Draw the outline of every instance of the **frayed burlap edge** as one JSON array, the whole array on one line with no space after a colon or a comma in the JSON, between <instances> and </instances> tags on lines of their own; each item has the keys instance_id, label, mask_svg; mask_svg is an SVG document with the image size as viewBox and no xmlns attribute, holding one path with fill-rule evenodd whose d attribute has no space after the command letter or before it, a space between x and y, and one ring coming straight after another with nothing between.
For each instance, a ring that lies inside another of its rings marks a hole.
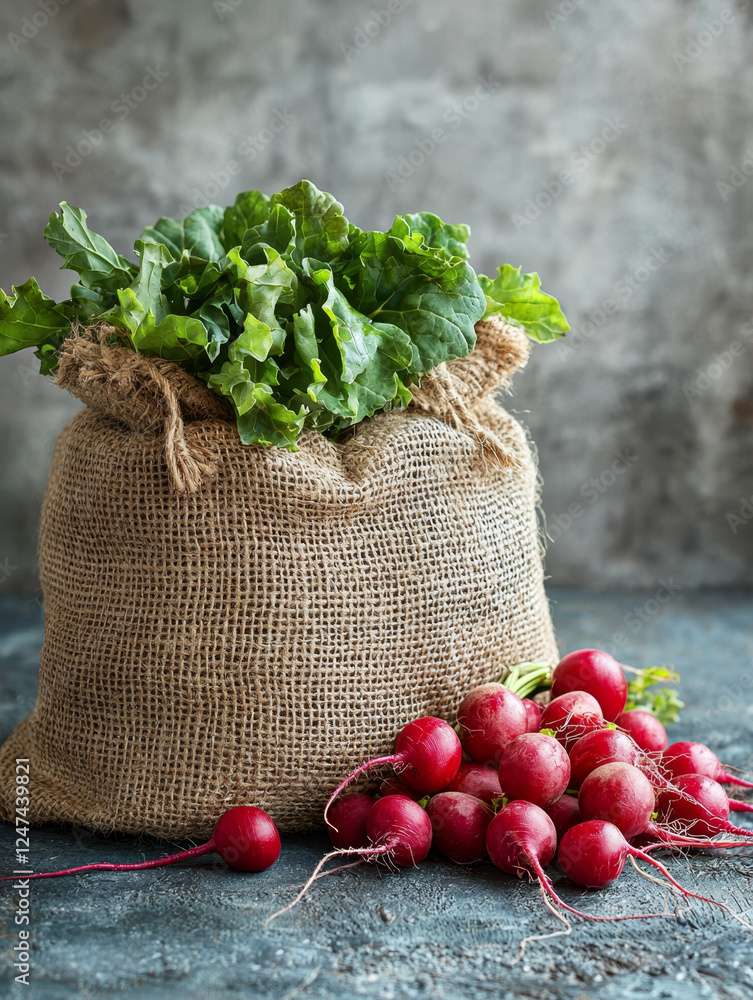
<instances>
[{"instance_id":1,"label":"frayed burlap edge","mask_svg":"<svg viewBox=\"0 0 753 1000\"><path fill-rule=\"evenodd\" d=\"M60 352L55 382L94 410L129 426L132 430L145 435L163 435L165 463L173 488L178 492L198 492L205 477L213 475L217 457L195 440L187 441L185 423L206 419L234 420L229 403L209 390L203 383L172 361L136 352L122 345L120 331L102 322L90 328L75 327ZM505 467L516 463L501 441L479 421L472 409L474 402L508 382L512 374L527 363L530 346L524 331L494 318L476 324L477 345L468 357L442 364L423 376L413 393L409 409L440 420L471 435L480 445L479 460Z\"/></svg>"}]
</instances>

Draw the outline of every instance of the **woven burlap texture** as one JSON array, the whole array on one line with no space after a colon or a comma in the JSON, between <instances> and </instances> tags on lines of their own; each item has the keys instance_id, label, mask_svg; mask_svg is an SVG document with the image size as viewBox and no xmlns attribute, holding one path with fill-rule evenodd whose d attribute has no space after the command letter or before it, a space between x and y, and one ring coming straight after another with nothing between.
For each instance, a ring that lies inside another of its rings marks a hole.
<instances>
[{"instance_id":1,"label":"woven burlap texture","mask_svg":"<svg viewBox=\"0 0 753 1000\"><path fill-rule=\"evenodd\" d=\"M323 804L338 779L366 758L388 751L398 730L413 717L430 714L452 719L459 701L470 688L496 678L507 663L557 661L544 583L536 510L538 474L524 431L491 395L529 355L522 331L495 321L477 325L478 345L468 358L442 366L426 377L409 409L376 415L339 442L305 431L298 452L243 446L224 403L175 365L107 344L107 335L74 337L65 344L57 381L88 404L62 431L54 453L41 520L39 551L46 620L37 705L0 751L0 817L10 819L15 810L15 758L31 760L31 823L50 821L173 839L207 838L220 814L233 804L257 804L286 832L318 826Z\"/></svg>"}]
</instances>

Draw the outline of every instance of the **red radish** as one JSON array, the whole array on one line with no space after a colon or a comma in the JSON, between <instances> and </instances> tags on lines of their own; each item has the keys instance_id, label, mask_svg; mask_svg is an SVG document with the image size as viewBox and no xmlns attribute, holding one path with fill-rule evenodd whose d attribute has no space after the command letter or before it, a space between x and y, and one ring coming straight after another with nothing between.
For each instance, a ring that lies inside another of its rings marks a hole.
<instances>
[{"instance_id":1,"label":"red radish","mask_svg":"<svg viewBox=\"0 0 753 1000\"><path fill-rule=\"evenodd\" d=\"M623 871L629 851L629 845L618 828L609 822L598 820L588 820L573 826L561 839L558 850L558 861L566 875L577 885L587 888L601 889L606 887L616 880Z\"/></svg>"},{"instance_id":2,"label":"red radish","mask_svg":"<svg viewBox=\"0 0 753 1000\"><path fill-rule=\"evenodd\" d=\"M638 709L621 713L617 721L618 727L626 732L642 750L653 752L661 751L666 748L668 740L666 731L659 719L650 712Z\"/></svg>"},{"instance_id":3,"label":"red radish","mask_svg":"<svg viewBox=\"0 0 753 1000\"><path fill-rule=\"evenodd\" d=\"M528 732L537 732L541 729L540 721L543 710L543 706L528 698L523 698L522 701L526 711L528 723Z\"/></svg>"},{"instance_id":4,"label":"red radish","mask_svg":"<svg viewBox=\"0 0 753 1000\"><path fill-rule=\"evenodd\" d=\"M568 787L570 776L570 763L565 749L553 737L540 733L526 733L512 740L503 751L499 768L499 777L504 796L511 800L523 799L545 809L559 799Z\"/></svg>"},{"instance_id":5,"label":"red radish","mask_svg":"<svg viewBox=\"0 0 753 1000\"><path fill-rule=\"evenodd\" d=\"M614 723L625 709L628 693L627 681L618 661L606 652L592 649L584 649L569 653L555 667L552 677L552 694L555 699L562 695L577 691L587 692L596 699L606 720Z\"/></svg>"},{"instance_id":6,"label":"red radish","mask_svg":"<svg viewBox=\"0 0 753 1000\"><path fill-rule=\"evenodd\" d=\"M714 836L721 832L753 837L753 832L733 825L729 822L730 804L726 793L722 786L712 778L695 774L685 774L674 778L670 786L662 788L658 794L658 809L662 820L666 823L674 823L680 825L682 834L695 837Z\"/></svg>"},{"instance_id":7,"label":"red radish","mask_svg":"<svg viewBox=\"0 0 753 1000\"><path fill-rule=\"evenodd\" d=\"M653 822L652 817L655 807L655 795L651 783L644 773L630 764L617 762L600 766L585 778L579 793L579 806L584 820L605 820L618 827L626 839L630 840L640 834L651 834L666 845L710 848L733 846L728 843L718 844L710 839L677 832ZM710 813L706 808L688 795L687 801L684 805L695 820L706 821L711 825ZM753 837L753 832L744 831L720 821L714 833L731 832Z\"/></svg>"},{"instance_id":8,"label":"red radish","mask_svg":"<svg viewBox=\"0 0 753 1000\"><path fill-rule=\"evenodd\" d=\"M475 797L489 804L496 798L501 798L503 794L501 788L497 769L484 764L480 764L475 763L461 763L456 776L442 791L447 792L462 792Z\"/></svg>"},{"instance_id":9,"label":"red radish","mask_svg":"<svg viewBox=\"0 0 753 1000\"><path fill-rule=\"evenodd\" d=\"M415 866L425 859L430 849L432 841L432 826L426 811L416 802L404 796L392 795L377 800L369 814L367 825L368 838L375 848L385 846L385 859L400 867Z\"/></svg>"},{"instance_id":10,"label":"red radish","mask_svg":"<svg viewBox=\"0 0 753 1000\"><path fill-rule=\"evenodd\" d=\"M441 791L456 774L462 757L462 749L456 731L445 721L434 717L423 717L409 723L400 731L395 742L395 750L393 754L373 759L361 765L340 783L330 797L324 809L324 819L329 824L328 813L333 801L346 785L375 764L389 763L394 766L400 780L410 788L428 794Z\"/></svg>"},{"instance_id":11,"label":"red radish","mask_svg":"<svg viewBox=\"0 0 753 1000\"><path fill-rule=\"evenodd\" d=\"M483 860L486 856L486 835L487 829L494 815L491 809L481 800L462 792L444 791L432 797L426 808L433 832L433 844L440 852L458 864L469 864Z\"/></svg>"},{"instance_id":12,"label":"red radish","mask_svg":"<svg viewBox=\"0 0 753 1000\"><path fill-rule=\"evenodd\" d=\"M328 860L339 857L357 855L354 865L345 865L340 867L352 867L368 860L383 861L398 867L414 866L426 858L432 844L432 826L426 811L415 801L403 795L389 795L377 800L371 808L367 821L367 831L370 847L353 847L335 850L327 854L320 860L309 878L297 895L290 903L266 919L265 925L293 908L304 896L314 881L322 877L321 870ZM329 875L340 869L336 868L323 874Z\"/></svg>"},{"instance_id":13,"label":"red radish","mask_svg":"<svg viewBox=\"0 0 753 1000\"><path fill-rule=\"evenodd\" d=\"M566 831L575 825L582 822L582 818L576 797L568 794L562 796L545 811L555 825L558 843Z\"/></svg>"},{"instance_id":14,"label":"red radish","mask_svg":"<svg viewBox=\"0 0 753 1000\"><path fill-rule=\"evenodd\" d=\"M602 765L587 775L581 786L578 798L579 807L584 820L605 820L617 827L626 839L631 839L649 828L655 807L655 797L653 788L648 778L636 767L628 763L616 762Z\"/></svg>"},{"instance_id":15,"label":"red radish","mask_svg":"<svg viewBox=\"0 0 753 1000\"><path fill-rule=\"evenodd\" d=\"M691 897L716 905L731 913L727 906L712 899L692 893L675 880L664 865L656 861L643 851L629 844L617 827L606 821L592 820L578 824L567 831L559 845L558 860L564 872L575 884L585 888L602 889L613 883L623 870L628 856L641 859L653 866L686 898Z\"/></svg>"},{"instance_id":16,"label":"red radish","mask_svg":"<svg viewBox=\"0 0 753 1000\"><path fill-rule=\"evenodd\" d=\"M336 848L349 848L364 847L368 845L367 824L367 819L374 803L374 797L363 793L351 793L340 798L333 806L330 812L331 825L328 829L329 836L332 843Z\"/></svg>"},{"instance_id":17,"label":"red radish","mask_svg":"<svg viewBox=\"0 0 753 1000\"><path fill-rule=\"evenodd\" d=\"M727 772L715 754L707 747L701 743L686 741L674 743L664 751L661 763L671 777L678 777L684 774L700 774L713 779L721 784L734 784L753 789L753 783L745 781Z\"/></svg>"},{"instance_id":18,"label":"red radish","mask_svg":"<svg viewBox=\"0 0 753 1000\"><path fill-rule=\"evenodd\" d=\"M568 752L580 738L595 730L604 728L604 721L601 709L595 698L586 692L574 691L560 696L554 699L545 707L540 721L542 729L552 730L558 739L565 747Z\"/></svg>"},{"instance_id":19,"label":"red radish","mask_svg":"<svg viewBox=\"0 0 753 1000\"><path fill-rule=\"evenodd\" d=\"M462 701L457 714L458 722L463 729L462 737L464 749L475 762L498 765L503 749L512 739L527 732L528 724L526 709L519 697L502 684L489 683L472 690Z\"/></svg>"},{"instance_id":20,"label":"red radish","mask_svg":"<svg viewBox=\"0 0 753 1000\"><path fill-rule=\"evenodd\" d=\"M384 778L379 787L379 795L383 797L388 795L395 794L404 795L417 801L424 797L424 793L413 789L409 788L394 775Z\"/></svg>"},{"instance_id":21,"label":"red radish","mask_svg":"<svg viewBox=\"0 0 753 1000\"><path fill-rule=\"evenodd\" d=\"M522 800L517 800L504 806L491 822L487 831L486 843L487 851L493 863L504 872L521 877L535 875L546 880L543 868L550 863L555 853L557 844L555 827L552 821L540 807Z\"/></svg>"},{"instance_id":22,"label":"red radish","mask_svg":"<svg viewBox=\"0 0 753 1000\"><path fill-rule=\"evenodd\" d=\"M47 878L99 870L133 871L170 865L210 853L217 853L232 867L241 871L260 872L270 867L279 857L281 846L278 832L271 818L261 809L251 806L237 806L226 811L220 818L209 841L204 844L160 859L136 863L95 863L66 870L29 875L24 878Z\"/></svg>"},{"instance_id":23,"label":"red radish","mask_svg":"<svg viewBox=\"0 0 753 1000\"><path fill-rule=\"evenodd\" d=\"M640 918L631 916L596 916L584 913L568 905L558 896L544 870L554 856L557 845L557 838L554 824L548 815L536 805L518 799L507 804L494 818L488 827L486 841L487 851L493 863L505 873L519 877L537 878L543 894L549 895L559 907L584 918L595 921L613 921ZM665 916L665 914L652 914L647 916Z\"/></svg>"},{"instance_id":24,"label":"red radish","mask_svg":"<svg viewBox=\"0 0 753 1000\"><path fill-rule=\"evenodd\" d=\"M595 769L606 763L623 762L637 766L641 763L643 755L630 737L615 729L605 729L592 732L581 738L570 751L571 776L570 788L579 789L584 779Z\"/></svg>"}]
</instances>

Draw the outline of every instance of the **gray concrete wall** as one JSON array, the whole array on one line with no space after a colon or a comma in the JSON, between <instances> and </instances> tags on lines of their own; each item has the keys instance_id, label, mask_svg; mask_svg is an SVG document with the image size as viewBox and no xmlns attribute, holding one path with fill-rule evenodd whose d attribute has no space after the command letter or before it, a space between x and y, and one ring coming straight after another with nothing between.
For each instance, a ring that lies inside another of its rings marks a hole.
<instances>
[{"instance_id":1,"label":"gray concrete wall","mask_svg":"<svg viewBox=\"0 0 753 1000\"><path fill-rule=\"evenodd\" d=\"M753 495L753 280L751 272L753 181L751 2L688 3L683 0L510 0L402 0L386 10L386 0L110 0L43 1L4 0L0 17L2 152L0 156L0 283L4 289L34 273L49 294L63 296L70 280L40 236L47 217L62 198L87 209L91 225L125 251L144 224L189 204L231 200L238 189L277 190L305 175L336 195L359 225L385 228L397 212L429 208L448 220L471 223L473 263L482 271L504 261L540 271L545 287L559 296L574 327L568 342L536 349L511 404L526 420L539 447L550 533L549 572L559 585L691 586L753 583L753 508L740 503ZM35 375L29 356L0 360L0 587L9 591L35 587L34 547L39 503L54 438L78 404ZM55 167L89 132L96 144L71 170ZM149 70L164 78L145 97L138 87ZM102 118L114 126L96 142Z\"/></svg>"}]
</instances>

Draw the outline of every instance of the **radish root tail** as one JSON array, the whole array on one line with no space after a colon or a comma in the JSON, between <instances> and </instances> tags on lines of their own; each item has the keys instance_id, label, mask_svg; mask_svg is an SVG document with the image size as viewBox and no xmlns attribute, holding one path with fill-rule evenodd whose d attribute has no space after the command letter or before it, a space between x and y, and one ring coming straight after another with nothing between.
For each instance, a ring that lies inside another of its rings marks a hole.
<instances>
[{"instance_id":1,"label":"radish root tail","mask_svg":"<svg viewBox=\"0 0 753 1000\"><path fill-rule=\"evenodd\" d=\"M394 763L398 758L394 754L378 758L375 758L362 764L347 776L337 787L330 796L324 809L324 818L327 825L331 828L337 830L328 819L328 812L333 802L345 787L368 769L373 766L384 763Z\"/></svg>"},{"instance_id":2,"label":"radish root tail","mask_svg":"<svg viewBox=\"0 0 753 1000\"><path fill-rule=\"evenodd\" d=\"M293 900L288 904L268 917L263 924L265 928L278 917L294 908L301 900L314 882L325 875L330 875L344 867L353 867L368 859L365 856L384 855L392 848L388 843L379 847L365 848L348 848L335 850L323 856L314 869L311 875ZM355 854L364 856L358 861L353 865L340 866L327 872L322 872L322 868L328 860L345 855L353 855Z\"/></svg>"},{"instance_id":3,"label":"radish root tail","mask_svg":"<svg viewBox=\"0 0 753 1000\"><path fill-rule=\"evenodd\" d=\"M628 920L661 918L673 915L669 913L640 914L634 915L600 916L588 914L565 903L558 895L540 864L534 860L532 866L542 888L559 907L582 918L596 922L612 922Z\"/></svg>"},{"instance_id":4,"label":"radish root tail","mask_svg":"<svg viewBox=\"0 0 753 1000\"><path fill-rule=\"evenodd\" d=\"M725 904L716 900L692 892L677 882L662 863L651 857L643 851L632 847L629 853L633 866L640 875L653 881L659 881L653 879L640 869L638 865L634 863L633 858L639 858L645 861L661 872L665 879L685 897L697 899L722 909L748 929L753 929L752 925L746 923Z\"/></svg>"},{"instance_id":5,"label":"radish root tail","mask_svg":"<svg viewBox=\"0 0 753 1000\"><path fill-rule=\"evenodd\" d=\"M98 870L121 871L137 871L170 865L212 852L216 850L214 842L210 841L206 844L158 859L135 863L94 863L74 868L52 872L37 873L25 876L26 879L35 879L50 878L84 873ZM0 878L0 881L13 880L21 876L6 876Z\"/></svg>"}]
</instances>

